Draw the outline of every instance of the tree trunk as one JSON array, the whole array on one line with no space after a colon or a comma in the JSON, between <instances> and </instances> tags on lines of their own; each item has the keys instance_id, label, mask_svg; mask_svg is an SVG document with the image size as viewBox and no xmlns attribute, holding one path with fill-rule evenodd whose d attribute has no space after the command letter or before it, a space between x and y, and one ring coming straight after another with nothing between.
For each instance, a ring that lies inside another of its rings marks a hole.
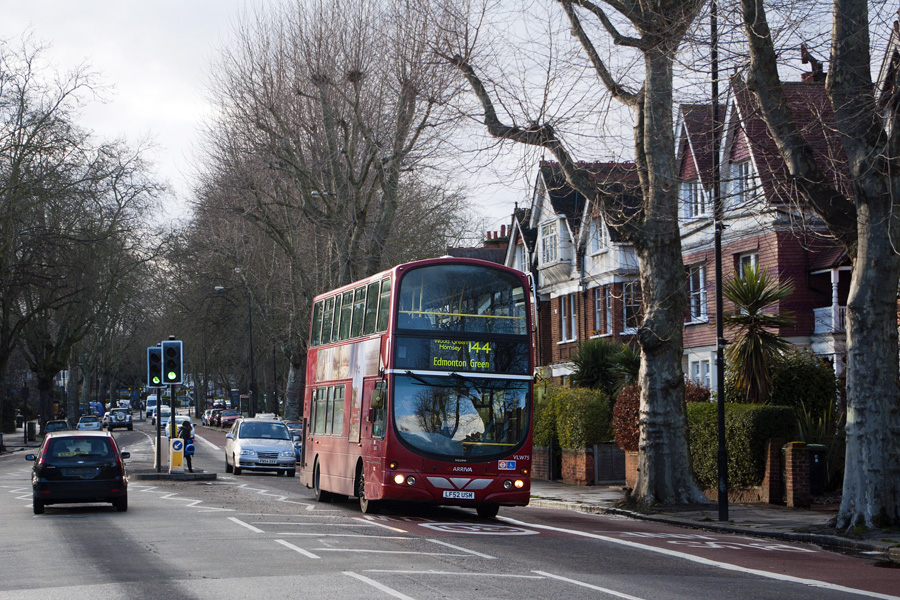
<instances>
[{"instance_id":1,"label":"tree trunk","mask_svg":"<svg viewBox=\"0 0 900 600\"><path fill-rule=\"evenodd\" d=\"M693 479L688 445L682 364L683 346L683 318L687 302L678 223L678 191L672 111L672 52L660 49L645 52L646 75L642 103L638 103L635 132L636 155L646 207L642 239L636 246L638 252L644 311L644 318L638 333L642 359L640 373L641 403L638 481L631 495L640 502L669 504L706 501Z\"/></svg>"},{"instance_id":2,"label":"tree trunk","mask_svg":"<svg viewBox=\"0 0 900 600\"><path fill-rule=\"evenodd\" d=\"M892 243L889 227L890 221L884 210L891 210L890 193L885 201L877 203L870 200L866 205L870 210L860 210L858 218L860 231L847 308L847 381L846 459L842 500L836 524L839 528L851 528L857 525L883 527L900 523L900 396L898 356L897 303L897 283L900 278L900 260ZM872 210L879 203L882 210Z\"/></svg>"},{"instance_id":3,"label":"tree trunk","mask_svg":"<svg viewBox=\"0 0 900 600\"><path fill-rule=\"evenodd\" d=\"M285 420L296 420L302 417L302 405L305 388L305 361L299 364L291 363L288 376L284 408L284 416Z\"/></svg>"}]
</instances>

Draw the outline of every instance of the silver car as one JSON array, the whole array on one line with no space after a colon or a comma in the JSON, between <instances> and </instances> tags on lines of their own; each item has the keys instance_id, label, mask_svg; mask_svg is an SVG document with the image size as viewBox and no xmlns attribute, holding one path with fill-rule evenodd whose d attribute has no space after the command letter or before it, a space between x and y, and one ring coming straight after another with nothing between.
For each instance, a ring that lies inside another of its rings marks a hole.
<instances>
[{"instance_id":1,"label":"silver car","mask_svg":"<svg viewBox=\"0 0 900 600\"><path fill-rule=\"evenodd\" d=\"M283 422L269 419L241 418L236 421L227 435L225 450L226 473L240 474L244 469L258 471L272 471L294 477L296 470L295 451L290 433Z\"/></svg>"}]
</instances>

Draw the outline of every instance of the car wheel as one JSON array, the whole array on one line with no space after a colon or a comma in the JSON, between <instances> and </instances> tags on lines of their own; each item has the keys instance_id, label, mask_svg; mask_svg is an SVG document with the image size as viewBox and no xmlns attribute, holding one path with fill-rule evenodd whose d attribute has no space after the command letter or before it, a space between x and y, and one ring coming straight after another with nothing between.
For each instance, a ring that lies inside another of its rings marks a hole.
<instances>
[{"instance_id":1,"label":"car wheel","mask_svg":"<svg viewBox=\"0 0 900 600\"><path fill-rule=\"evenodd\" d=\"M225 472L228 473L232 473L233 471L232 465L228 462L227 456L226 454L225 463Z\"/></svg>"},{"instance_id":2,"label":"car wheel","mask_svg":"<svg viewBox=\"0 0 900 600\"><path fill-rule=\"evenodd\" d=\"M495 518L499 511L499 505L495 504L483 504L476 507L476 510L479 517L484 518Z\"/></svg>"},{"instance_id":3,"label":"car wheel","mask_svg":"<svg viewBox=\"0 0 900 600\"><path fill-rule=\"evenodd\" d=\"M320 484L320 469L317 463L314 472L314 493L316 501L324 503L332 501L332 496L330 492L321 489Z\"/></svg>"},{"instance_id":4,"label":"car wheel","mask_svg":"<svg viewBox=\"0 0 900 600\"><path fill-rule=\"evenodd\" d=\"M286 476L290 478L294 478L296 473L296 471L295 469L291 469L286 471Z\"/></svg>"},{"instance_id":5,"label":"car wheel","mask_svg":"<svg viewBox=\"0 0 900 600\"><path fill-rule=\"evenodd\" d=\"M112 503L118 512L126 512L128 508L128 502L127 495L120 498L115 499Z\"/></svg>"},{"instance_id":6,"label":"car wheel","mask_svg":"<svg viewBox=\"0 0 900 600\"><path fill-rule=\"evenodd\" d=\"M133 431L133 425L128 425L128 431Z\"/></svg>"},{"instance_id":7,"label":"car wheel","mask_svg":"<svg viewBox=\"0 0 900 600\"><path fill-rule=\"evenodd\" d=\"M364 475L361 471L357 483L357 495L359 499L360 509L363 514L376 514L378 511L380 503L376 501L367 499L365 495L365 482Z\"/></svg>"},{"instance_id":8,"label":"car wheel","mask_svg":"<svg viewBox=\"0 0 900 600\"><path fill-rule=\"evenodd\" d=\"M44 505L43 501L34 498L33 503L33 513L36 515L44 514L45 505Z\"/></svg>"},{"instance_id":9,"label":"car wheel","mask_svg":"<svg viewBox=\"0 0 900 600\"><path fill-rule=\"evenodd\" d=\"M234 475L240 475L242 471L242 469L241 468L237 466L236 460L233 456L232 463L233 461L233 471Z\"/></svg>"}]
</instances>

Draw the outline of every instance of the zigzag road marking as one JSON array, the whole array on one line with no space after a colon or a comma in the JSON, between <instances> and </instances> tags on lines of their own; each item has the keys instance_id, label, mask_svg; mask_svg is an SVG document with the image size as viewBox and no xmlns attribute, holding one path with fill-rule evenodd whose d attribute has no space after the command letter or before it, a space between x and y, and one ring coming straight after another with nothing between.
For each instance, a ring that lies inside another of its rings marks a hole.
<instances>
[{"instance_id":1,"label":"zigzag road marking","mask_svg":"<svg viewBox=\"0 0 900 600\"><path fill-rule=\"evenodd\" d=\"M289 500L287 495L272 493L268 490L264 488L251 487L250 484L244 483L238 483L234 481L222 480L222 484L232 485L247 491L254 492L258 495L267 496L279 502L303 506L307 506L307 510L314 510L316 506L307 502L299 501Z\"/></svg>"},{"instance_id":2,"label":"zigzag road marking","mask_svg":"<svg viewBox=\"0 0 900 600\"><path fill-rule=\"evenodd\" d=\"M146 486L138 484L131 484L131 488L143 493L148 493L157 494L160 499L165 500L172 500L178 502L183 502L185 507L190 508L197 508L205 512L234 512L235 509L205 506L202 506L203 500L187 498L176 493L164 490L158 490L158 486Z\"/></svg>"}]
</instances>

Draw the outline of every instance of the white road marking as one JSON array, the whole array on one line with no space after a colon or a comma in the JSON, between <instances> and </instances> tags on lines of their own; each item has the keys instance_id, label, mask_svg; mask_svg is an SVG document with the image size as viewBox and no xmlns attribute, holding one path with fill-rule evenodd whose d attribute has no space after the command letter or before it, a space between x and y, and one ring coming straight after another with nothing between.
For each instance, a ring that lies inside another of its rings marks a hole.
<instances>
[{"instance_id":1,"label":"white road marking","mask_svg":"<svg viewBox=\"0 0 900 600\"><path fill-rule=\"evenodd\" d=\"M195 440L198 439L206 444L206 445L214 450L219 451L223 449L205 438L195 434Z\"/></svg>"},{"instance_id":2,"label":"white road marking","mask_svg":"<svg viewBox=\"0 0 900 600\"><path fill-rule=\"evenodd\" d=\"M350 571L346 571L342 574L352 577L377 589L402 600L414 600L414 599L367 577Z\"/></svg>"},{"instance_id":3,"label":"white road marking","mask_svg":"<svg viewBox=\"0 0 900 600\"><path fill-rule=\"evenodd\" d=\"M401 533L407 533L405 530L380 523L376 521L359 517L354 517L355 520L360 521L367 524L373 525L387 529L393 531Z\"/></svg>"},{"instance_id":4,"label":"white road marking","mask_svg":"<svg viewBox=\"0 0 900 600\"><path fill-rule=\"evenodd\" d=\"M716 567L721 569L756 575L761 577L815 587L887 600L900 600L900 597L847 587L820 581L743 567L713 560L665 548L661 548L626 540L586 532L524 522L506 517L497 517L497 519L518 525L540 529L554 531L582 537L586 537L678 558L704 565Z\"/></svg>"},{"instance_id":5,"label":"white road marking","mask_svg":"<svg viewBox=\"0 0 900 600\"><path fill-rule=\"evenodd\" d=\"M431 570L421 571L407 570L367 569L366 572L375 573L394 574L417 575L435 575L458 576L466 577L473 576L485 576L495 578L507 578L530 579L539 580L547 578L539 575L525 575L498 573L455 572Z\"/></svg>"},{"instance_id":6,"label":"white road marking","mask_svg":"<svg viewBox=\"0 0 900 600\"><path fill-rule=\"evenodd\" d=\"M228 519L254 532L259 533L264 533L264 531L238 519L234 517L228 517Z\"/></svg>"},{"instance_id":7,"label":"white road marking","mask_svg":"<svg viewBox=\"0 0 900 600\"><path fill-rule=\"evenodd\" d=\"M407 555L409 554L423 556L459 557L465 557L465 554L441 553L437 553L413 551L398 551L386 550L364 549L330 548L315 548L316 551L331 552L365 553L392 555Z\"/></svg>"},{"instance_id":8,"label":"white road marking","mask_svg":"<svg viewBox=\"0 0 900 600\"><path fill-rule=\"evenodd\" d=\"M610 589L597 586L576 580L536 570L532 572L545 577L567 582L576 585L598 591L621 598L628 600L644 600L644 599L619 592Z\"/></svg>"},{"instance_id":9,"label":"white road marking","mask_svg":"<svg viewBox=\"0 0 900 600\"><path fill-rule=\"evenodd\" d=\"M284 540L277 539L274 541L303 555L313 559L320 559L319 556L308 551L298 547Z\"/></svg>"},{"instance_id":10,"label":"white road marking","mask_svg":"<svg viewBox=\"0 0 900 600\"><path fill-rule=\"evenodd\" d=\"M410 540L416 538L404 536L376 536L368 534L334 534L314 532L277 532L277 535L296 537L320 537L318 538L335 537L362 538L371 539L404 540Z\"/></svg>"},{"instance_id":11,"label":"white road marking","mask_svg":"<svg viewBox=\"0 0 900 600\"><path fill-rule=\"evenodd\" d=\"M439 540L426 538L428 542L429 542L441 545L471 554L477 556L487 559L497 559L495 557L472 550L471 550L442 541Z\"/></svg>"}]
</instances>

